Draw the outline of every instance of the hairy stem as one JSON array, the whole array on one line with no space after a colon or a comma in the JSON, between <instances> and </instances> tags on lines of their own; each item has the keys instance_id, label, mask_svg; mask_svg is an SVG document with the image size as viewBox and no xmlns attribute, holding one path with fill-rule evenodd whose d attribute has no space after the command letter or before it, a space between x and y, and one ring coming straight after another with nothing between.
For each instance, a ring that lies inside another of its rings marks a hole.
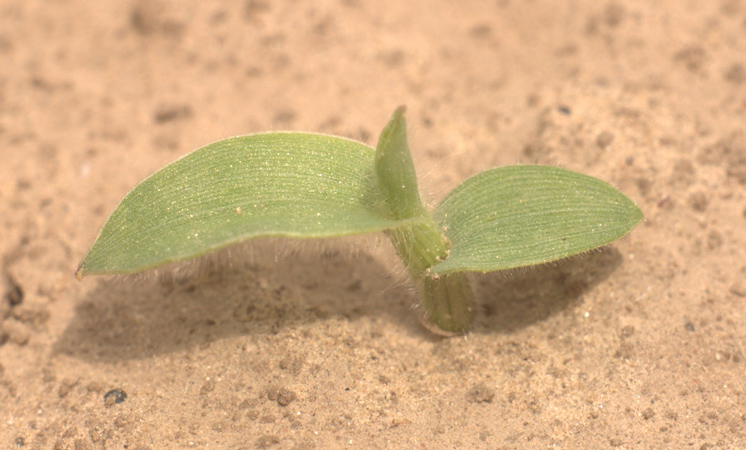
<instances>
[{"instance_id":1,"label":"hairy stem","mask_svg":"<svg viewBox=\"0 0 746 450\"><path fill-rule=\"evenodd\" d=\"M379 137L376 158L376 172L379 187L384 196L386 215L393 219L414 219L411 224L391 230L387 234L417 284L424 308L423 323L434 331L449 334L467 331L471 325L475 310L474 294L465 273L455 273L439 276L430 274L428 268L448 257L449 244L427 211L419 195L415 171L407 141L404 108L399 107Z\"/></svg>"}]
</instances>

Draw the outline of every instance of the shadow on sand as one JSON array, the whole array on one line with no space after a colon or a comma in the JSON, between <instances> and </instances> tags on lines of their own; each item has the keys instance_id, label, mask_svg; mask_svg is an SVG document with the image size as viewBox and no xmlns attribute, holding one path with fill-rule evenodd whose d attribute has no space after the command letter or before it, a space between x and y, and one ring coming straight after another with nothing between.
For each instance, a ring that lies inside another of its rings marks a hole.
<instances>
[{"instance_id":1,"label":"shadow on sand","mask_svg":"<svg viewBox=\"0 0 746 450\"><path fill-rule=\"evenodd\" d=\"M355 257L343 256L345 251L327 250L322 253L294 252L277 262L244 264L239 269L221 265L186 276L112 278L98 281L98 286L77 304L73 319L55 345L55 351L82 359L113 362L125 359L137 359L186 349L231 336L257 334L278 334L285 328L336 318L395 322L409 331L429 339L439 339L417 323L417 314L410 309L415 297L411 287L372 256L365 254ZM558 264L476 276L474 285L483 307L476 324L480 332L508 333L545 319L578 301L583 292L607 278L621 263L622 258L615 249L608 249Z\"/></svg>"}]
</instances>

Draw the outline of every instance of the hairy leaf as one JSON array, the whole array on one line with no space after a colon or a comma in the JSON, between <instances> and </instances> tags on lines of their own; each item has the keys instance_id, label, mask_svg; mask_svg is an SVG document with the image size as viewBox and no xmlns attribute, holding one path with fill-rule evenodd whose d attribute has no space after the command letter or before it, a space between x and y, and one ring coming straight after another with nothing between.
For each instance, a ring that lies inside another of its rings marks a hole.
<instances>
[{"instance_id":1,"label":"hairy leaf","mask_svg":"<svg viewBox=\"0 0 746 450\"><path fill-rule=\"evenodd\" d=\"M431 272L440 274L465 271L492 271L545 263L581 253L610 243L628 233L644 217L638 207L629 199L612 186L600 180L568 170L550 166L518 165L488 170L470 178L448 195L436 212L436 220L443 228L452 245L447 259L430 268Z\"/></svg>"},{"instance_id":2,"label":"hairy leaf","mask_svg":"<svg viewBox=\"0 0 746 450\"><path fill-rule=\"evenodd\" d=\"M296 132L258 134L222 140L197 150L160 170L137 186L127 195L109 218L78 270L77 275L109 273L130 273L197 256L247 239L272 236L302 238L317 238L365 233L389 229L407 222L387 219L383 215L383 200L375 179L374 166L375 151L367 145L339 137Z\"/></svg>"}]
</instances>

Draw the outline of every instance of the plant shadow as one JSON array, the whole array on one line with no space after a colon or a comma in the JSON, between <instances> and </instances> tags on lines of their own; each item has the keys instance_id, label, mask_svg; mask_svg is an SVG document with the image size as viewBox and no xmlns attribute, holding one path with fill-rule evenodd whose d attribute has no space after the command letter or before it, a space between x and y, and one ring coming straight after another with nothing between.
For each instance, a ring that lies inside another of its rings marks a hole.
<instances>
[{"instance_id":1,"label":"plant shadow","mask_svg":"<svg viewBox=\"0 0 746 450\"><path fill-rule=\"evenodd\" d=\"M75 307L74 316L54 346L54 351L81 359L115 363L123 360L140 359L206 345L214 341L234 336L279 334L286 330L336 318L348 321L392 322L408 332L433 341L441 340L420 325L412 308L415 298L410 285L402 282L403 274L395 275L378 259L364 252L352 257L349 245L315 252L295 249L277 261L244 263L234 266L209 260L194 270L164 272L161 276L102 279ZM575 303L587 289L607 278L621 263L622 257L615 249L607 250L566 261L556 266L542 266L506 274L502 272L477 276L474 284L484 310L477 317L476 330L489 333L509 333L543 320Z\"/></svg>"},{"instance_id":2,"label":"plant shadow","mask_svg":"<svg viewBox=\"0 0 746 450\"><path fill-rule=\"evenodd\" d=\"M349 246L336 244L302 245L290 244L291 250L276 248L277 243L268 243L259 250L259 262L239 257L222 261L225 253L192 262L190 267L179 265L144 275L99 279L97 286L76 305L73 318L53 347L56 352L83 359L110 362L148 357L206 345L217 340L239 335L271 335L319 321L335 319L401 322L399 326L415 330L419 325L410 310L413 300L411 289L377 259L366 253L354 254Z\"/></svg>"},{"instance_id":3,"label":"plant shadow","mask_svg":"<svg viewBox=\"0 0 746 450\"><path fill-rule=\"evenodd\" d=\"M480 300L481 312L477 320L477 329L486 332L511 333L548 318L579 303L583 294L609 277L621 264L623 259L619 251L610 246L597 251L554 264L477 275L474 280L475 293Z\"/></svg>"}]
</instances>

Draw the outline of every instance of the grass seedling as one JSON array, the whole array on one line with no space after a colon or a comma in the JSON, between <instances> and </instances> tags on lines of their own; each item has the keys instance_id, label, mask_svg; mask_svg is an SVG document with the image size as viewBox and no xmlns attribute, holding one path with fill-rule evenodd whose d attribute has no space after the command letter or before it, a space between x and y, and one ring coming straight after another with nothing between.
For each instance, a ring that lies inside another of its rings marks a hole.
<instances>
[{"instance_id":1,"label":"grass seedling","mask_svg":"<svg viewBox=\"0 0 746 450\"><path fill-rule=\"evenodd\" d=\"M634 203L613 187L600 180L565 169L538 165L518 165L492 169L475 175L456 188L431 213L421 199L406 134L404 107L397 109L382 132L376 148L341 137L299 132L269 132L227 139L202 147L156 172L133 189L113 212L75 273L79 281L87 274L128 274L196 257L240 242L260 237L323 238L383 231L388 236L418 287L428 327L447 334L468 331L475 313L475 298L466 274L475 271L487 272L540 264L562 259L611 243L628 233L644 216Z\"/></svg>"}]
</instances>

